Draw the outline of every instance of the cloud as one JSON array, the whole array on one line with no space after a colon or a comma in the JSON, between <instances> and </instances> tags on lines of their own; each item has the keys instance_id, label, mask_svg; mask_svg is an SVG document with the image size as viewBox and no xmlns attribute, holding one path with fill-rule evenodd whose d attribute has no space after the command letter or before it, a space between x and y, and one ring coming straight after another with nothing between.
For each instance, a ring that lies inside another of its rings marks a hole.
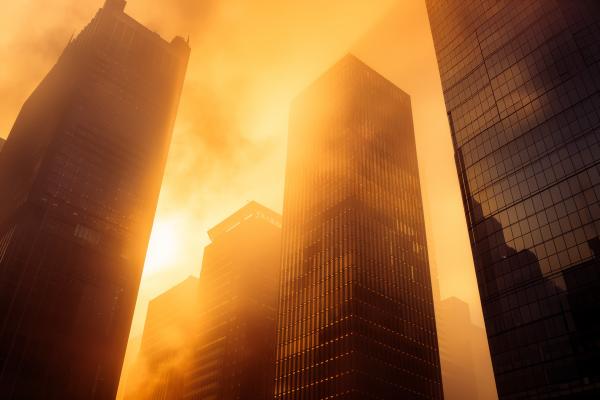
<instances>
[{"instance_id":1,"label":"cloud","mask_svg":"<svg viewBox=\"0 0 600 400\"><path fill-rule=\"evenodd\" d=\"M164 264L160 273L145 277L141 289L132 334L140 335L148 299L190 274L199 274L203 245L208 243L206 231L249 200L257 200L281 212L286 151L287 119L289 104L296 94L348 51L377 20L375 27L359 44L360 56L412 95L419 147L424 150L419 154L425 196L429 196L430 229L441 270L440 277L449 288L465 288L465 276L472 281L472 263L456 179L448 130L429 30L423 2L388 0L287 0L128 0L127 13L168 40L177 35L190 36L192 52L158 209L157 220L171 222L182 253ZM0 109L0 137L6 137L23 102L55 62L70 36L84 28L104 0L20 0L4 2L0 19L0 60L2 64L0 91L4 106ZM472 304L478 304L477 288L472 287ZM463 233L457 234L447 226L455 227ZM467 269L471 275L457 273Z\"/></svg>"},{"instance_id":2,"label":"cloud","mask_svg":"<svg viewBox=\"0 0 600 400\"><path fill-rule=\"evenodd\" d=\"M311 0L301 2L272 0L163 0L157 1L129 0L126 12L167 40L176 35L190 36L192 51L156 219L173 221L182 254L163 265L163 272L178 279L199 272L203 246L209 242L205 232L249 200L256 200L281 212L285 161L288 107L291 101L301 89L348 51L354 42L395 0L334 0L326 2ZM5 4L0 19L3 30L0 49L3 70L0 79L0 94L5 101L0 112L0 136L6 137L23 102L56 61L71 35L83 29L103 2L99 0L23 0ZM153 276L146 276L142 285L137 310L132 333L140 335L147 302L146 290L156 294L156 285L146 286ZM166 290L174 279L164 280Z\"/></svg>"}]
</instances>

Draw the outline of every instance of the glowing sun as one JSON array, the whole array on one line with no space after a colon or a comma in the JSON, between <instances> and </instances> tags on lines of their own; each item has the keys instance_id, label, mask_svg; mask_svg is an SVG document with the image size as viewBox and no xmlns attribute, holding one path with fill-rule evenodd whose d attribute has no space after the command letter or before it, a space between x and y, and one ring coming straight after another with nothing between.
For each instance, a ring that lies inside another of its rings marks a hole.
<instances>
[{"instance_id":1,"label":"glowing sun","mask_svg":"<svg viewBox=\"0 0 600 400\"><path fill-rule=\"evenodd\" d=\"M154 224L149 243L143 274L146 276L154 274L171 266L178 254L179 250L179 242L175 225L172 221L158 220Z\"/></svg>"}]
</instances>

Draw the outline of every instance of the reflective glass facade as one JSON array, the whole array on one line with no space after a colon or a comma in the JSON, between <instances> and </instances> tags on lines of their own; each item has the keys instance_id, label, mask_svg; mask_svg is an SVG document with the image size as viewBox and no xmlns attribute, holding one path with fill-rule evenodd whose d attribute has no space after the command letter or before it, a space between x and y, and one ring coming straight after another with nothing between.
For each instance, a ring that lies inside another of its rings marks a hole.
<instances>
[{"instance_id":1,"label":"reflective glass facade","mask_svg":"<svg viewBox=\"0 0 600 400\"><path fill-rule=\"evenodd\" d=\"M284 206L281 296L279 311L276 399L442 399L442 392L433 302L410 101L409 96L353 56L349 54L301 94L293 103L290 116L288 158Z\"/></svg>"},{"instance_id":2,"label":"reflective glass facade","mask_svg":"<svg viewBox=\"0 0 600 400\"><path fill-rule=\"evenodd\" d=\"M56 64L23 105L0 156L0 396L4 399L114 399L117 388L173 126L190 50L186 42L179 37L168 43L123 12L125 1L107 0L105 5L79 35L69 43Z\"/></svg>"},{"instance_id":3,"label":"reflective glass facade","mask_svg":"<svg viewBox=\"0 0 600 400\"><path fill-rule=\"evenodd\" d=\"M503 399L574 398L600 396L600 310L600 59L600 2L593 0L538 0L516 1L456 0L426 0L428 8L455 150L456 159L499 396Z\"/></svg>"}]
</instances>

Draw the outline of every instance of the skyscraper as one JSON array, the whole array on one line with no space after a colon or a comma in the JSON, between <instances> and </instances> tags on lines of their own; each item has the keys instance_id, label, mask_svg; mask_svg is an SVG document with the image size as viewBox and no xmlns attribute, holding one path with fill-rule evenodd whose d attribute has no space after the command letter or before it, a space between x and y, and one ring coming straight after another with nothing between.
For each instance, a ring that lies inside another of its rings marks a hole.
<instances>
[{"instance_id":1,"label":"skyscraper","mask_svg":"<svg viewBox=\"0 0 600 400\"><path fill-rule=\"evenodd\" d=\"M107 0L87 27L67 45L56 64L23 105L0 156L0 344L0 392L3 398L86 399L109 399L115 396L171 135L190 50L185 40L177 38L168 43L124 13L125 0Z\"/></svg>"},{"instance_id":2,"label":"skyscraper","mask_svg":"<svg viewBox=\"0 0 600 400\"><path fill-rule=\"evenodd\" d=\"M284 206L281 295L279 316L276 399L390 399L407 398L442 399L442 392L434 310L410 100L409 96L353 56L349 54L304 91L293 103L290 116L288 157Z\"/></svg>"},{"instance_id":3,"label":"skyscraper","mask_svg":"<svg viewBox=\"0 0 600 400\"><path fill-rule=\"evenodd\" d=\"M499 396L503 399L579 398L600 396L600 322L591 316L600 311L600 268L598 244L600 233L600 42L600 3L593 0L470 1L452 0L426 0L442 81L480 292Z\"/></svg>"},{"instance_id":4,"label":"skyscraper","mask_svg":"<svg viewBox=\"0 0 600 400\"><path fill-rule=\"evenodd\" d=\"M185 398L194 399L237 400L269 400L273 399L276 346L276 320L279 290L281 239L281 215L255 202L251 202L209 231L209 236L212 241L205 249L200 280L200 291L198 320L199 324L185 373Z\"/></svg>"},{"instance_id":5,"label":"skyscraper","mask_svg":"<svg viewBox=\"0 0 600 400\"><path fill-rule=\"evenodd\" d=\"M467 303L455 297L451 297L441 301L437 321L440 355L442 366L442 372L444 395L444 400L490 400L497 398L485 332L485 330L471 322L469 307Z\"/></svg>"},{"instance_id":6,"label":"skyscraper","mask_svg":"<svg viewBox=\"0 0 600 400\"><path fill-rule=\"evenodd\" d=\"M281 216L256 202L251 202L208 231L212 242L205 249L200 279L190 278L150 302L138 361L126 389L129 399L176 400L180 399L251 400L273 400L276 345L276 317L278 304L281 238Z\"/></svg>"},{"instance_id":7,"label":"skyscraper","mask_svg":"<svg viewBox=\"0 0 600 400\"><path fill-rule=\"evenodd\" d=\"M193 346L193 339L200 325L198 307L199 293L199 282L197 278L189 277L187 279L150 301L146 318L140 351L125 388L125 398L133 400L176 400L183 399L185 372L189 367L189 351Z\"/></svg>"}]
</instances>

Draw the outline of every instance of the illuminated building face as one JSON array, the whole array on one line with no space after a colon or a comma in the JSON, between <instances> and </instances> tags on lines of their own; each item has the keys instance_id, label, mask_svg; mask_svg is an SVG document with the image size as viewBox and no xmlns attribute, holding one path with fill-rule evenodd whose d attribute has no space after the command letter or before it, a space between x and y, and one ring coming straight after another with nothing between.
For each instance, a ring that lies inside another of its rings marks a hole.
<instances>
[{"instance_id":1,"label":"illuminated building face","mask_svg":"<svg viewBox=\"0 0 600 400\"><path fill-rule=\"evenodd\" d=\"M299 96L292 105L289 128L289 146L284 205L281 296L279 313L276 399L317 398L362 399L393 399L420 396L432 399L441 398L442 394L434 312L410 101L409 96L349 54Z\"/></svg>"}]
</instances>

